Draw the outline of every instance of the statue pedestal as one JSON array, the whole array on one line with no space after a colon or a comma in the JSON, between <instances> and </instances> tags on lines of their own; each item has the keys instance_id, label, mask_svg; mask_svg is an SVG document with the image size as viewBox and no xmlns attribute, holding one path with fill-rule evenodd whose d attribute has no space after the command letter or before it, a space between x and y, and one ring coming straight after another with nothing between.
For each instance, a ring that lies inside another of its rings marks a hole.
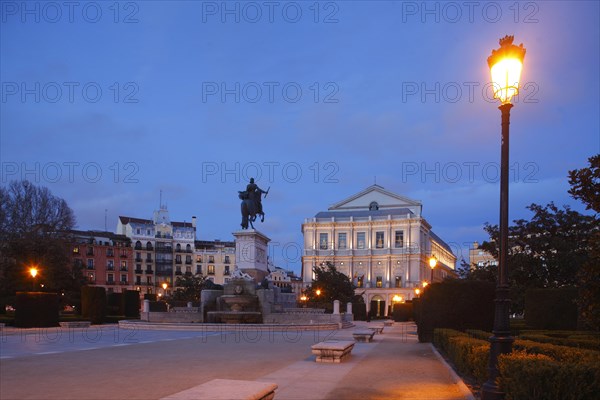
<instances>
[{"instance_id":1,"label":"statue pedestal","mask_svg":"<svg viewBox=\"0 0 600 400\"><path fill-rule=\"evenodd\" d=\"M236 250L235 248L236 264L239 269L252 277L256 283L261 282L269 273L267 265L268 243L270 240L267 236L254 229L237 231L232 233L235 238Z\"/></svg>"}]
</instances>

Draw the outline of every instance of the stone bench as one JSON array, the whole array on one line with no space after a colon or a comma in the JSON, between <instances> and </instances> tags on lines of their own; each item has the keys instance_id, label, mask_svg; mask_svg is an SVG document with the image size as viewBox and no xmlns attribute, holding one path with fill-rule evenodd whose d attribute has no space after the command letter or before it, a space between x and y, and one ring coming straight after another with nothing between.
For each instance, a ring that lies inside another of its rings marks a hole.
<instances>
[{"instance_id":1,"label":"stone bench","mask_svg":"<svg viewBox=\"0 0 600 400\"><path fill-rule=\"evenodd\" d=\"M372 339L375 333L374 331L369 329L364 329L366 330L358 330L353 332L353 336L356 341L359 342L371 342Z\"/></svg>"},{"instance_id":2,"label":"stone bench","mask_svg":"<svg viewBox=\"0 0 600 400\"><path fill-rule=\"evenodd\" d=\"M69 321L67 322L59 322L59 325L63 328L86 328L90 327L90 321Z\"/></svg>"},{"instance_id":3,"label":"stone bench","mask_svg":"<svg viewBox=\"0 0 600 400\"><path fill-rule=\"evenodd\" d=\"M270 400L274 398L277 385L273 383L225 379L215 379L205 383L183 391L162 398L161 400Z\"/></svg>"},{"instance_id":4,"label":"stone bench","mask_svg":"<svg viewBox=\"0 0 600 400\"><path fill-rule=\"evenodd\" d=\"M342 360L350 355L355 343L354 341L324 341L311 346L312 353L316 355L316 362L323 362L340 363Z\"/></svg>"},{"instance_id":5,"label":"stone bench","mask_svg":"<svg viewBox=\"0 0 600 400\"><path fill-rule=\"evenodd\" d=\"M376 333L381 334L383 333L384 326L371 326L367 328L369 329Z\"/></svg>"}]
</instances>

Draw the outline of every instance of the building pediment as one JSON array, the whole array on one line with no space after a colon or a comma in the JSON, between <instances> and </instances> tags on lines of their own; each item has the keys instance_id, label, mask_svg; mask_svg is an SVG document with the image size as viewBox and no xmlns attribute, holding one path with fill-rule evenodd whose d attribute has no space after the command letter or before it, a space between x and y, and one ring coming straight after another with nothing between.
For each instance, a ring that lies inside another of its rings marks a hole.
<instances>
[{"instance_id":1,"label":"building pediment","mask_svg":"<svg viewBox=\"0 0 600 400\"><path fill-rule=\"evenodd\" d=\"M371 210L375 207L380 210L389 209L395 209L402 208L409 209L415 214L420 216L422 203L388 191L378 185L372 185L364 190L329 207L328 211L350 211Z\"/></svg>"}]
</instances>

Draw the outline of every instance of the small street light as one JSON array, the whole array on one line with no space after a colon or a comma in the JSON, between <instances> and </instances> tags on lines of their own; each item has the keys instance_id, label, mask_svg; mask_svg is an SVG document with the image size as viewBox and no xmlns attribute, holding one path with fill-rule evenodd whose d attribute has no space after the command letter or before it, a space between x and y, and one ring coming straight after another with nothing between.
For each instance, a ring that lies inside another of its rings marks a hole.
<instances>
[{"instance_id":1,"label":"small street light","mask_svg":"<svg viewBox=\"0 0 600 400\"><path fill-rule=\"evenodd\" d=\"M29 272L32 277L32 290L35 291L35 279L38 273L38 269L34 267L33 267L29 269Z\"/></svg>"},{"instance_id":2,"label":"small street light","mask_svg":"<svg viewBox=\"0 0 600 400\"><path fill-rule=\"evenodd\" d=\"M498 384L498 359L500 355L512 352L513 339L510 335L509 311L510 303L507 260L508 254L508 220L509 186L508 182L509 174L509 133L511 102L511 98L518 94L523 62L526 50L521 43L518 47L513 44L514 36L506 36L499 41L500 48L493 51L487 61L490 69L494 93L494 97L500 100L501 122L501 153L500 186L499 257L498 277L495 298L495 310L493 335L490 339L490 356L488 369L489 373L488 381L482 386L482 400L500 400L505 397Z\"/></svg>"},{"instance_id":3,"label":"small street light","mask_svg":"<svg viewBox=\"0 0 600 400\"><path fill-rule=\"evenodd\" d=\"M315 293L316 293L317 296L320 296L321 294L321 290L319 289L317 289Z\"/></svg>"},{"instance_id":4,"label":"small street light","mask_svg":"<svg viewBox=\"0 0 600 400\"><path fill-rule=\"evenodd\" d=\"M162 282L162 286L165 297L167 293L166 291L168 286L168 285L165 281L163 284Z\"/></svg>"},{"instance_id":5,"label":"small street light","mask_svg":"<svg viewBox=\"0 0 600 400\"><path fill-rule=\"evenodd\" d=\"M421 292L419 288L415 288L415 291L416 297L419 297L420 293Z\"/></svg>"},{"instance_id":6,"label":"small street light","mask_svg":"<svg viewBox=\"0 0 600 400\"><path fill-rule=\"evenodd\" d=\"M435 257L431 257L429 260L429 265L431 269L431 276L430 283L433 283L433 274L434 268L435 268L437 264L437 260Z\"/></svg>"}]
</instances>

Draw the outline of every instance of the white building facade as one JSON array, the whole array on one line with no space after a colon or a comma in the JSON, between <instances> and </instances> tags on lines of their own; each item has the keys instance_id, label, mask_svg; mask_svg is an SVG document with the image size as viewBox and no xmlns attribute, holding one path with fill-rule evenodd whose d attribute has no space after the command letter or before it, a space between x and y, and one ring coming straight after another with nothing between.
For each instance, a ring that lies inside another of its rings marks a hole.
<instances>
[{"instance_id":1,"label":"white building facade","mask_svg":"<svg viewBox=\"0 0 600 400\"><path fill-rule=\"evenodd\" d=\"M390 192L378 185L373 185L363 191L333 205L326 211L317 213L315 217L306 219L302 226L304 241L304 253L302 259L302 278L305 285L309 285L314 277L313 267L328 262L333 263L337 269L351 278L357 288L355 293L363 295L368 310L376 307L371 314L379 316L387 315L389 307L395 302L409 300L417 296L415 289L422 289L423 283L438 282L449 276L455 276L456 257L448 245L431 231L431 226L422 216L422 203ZM432 273L429 262L432 256L438 261Z\"/></svg>"}]
</instances>

